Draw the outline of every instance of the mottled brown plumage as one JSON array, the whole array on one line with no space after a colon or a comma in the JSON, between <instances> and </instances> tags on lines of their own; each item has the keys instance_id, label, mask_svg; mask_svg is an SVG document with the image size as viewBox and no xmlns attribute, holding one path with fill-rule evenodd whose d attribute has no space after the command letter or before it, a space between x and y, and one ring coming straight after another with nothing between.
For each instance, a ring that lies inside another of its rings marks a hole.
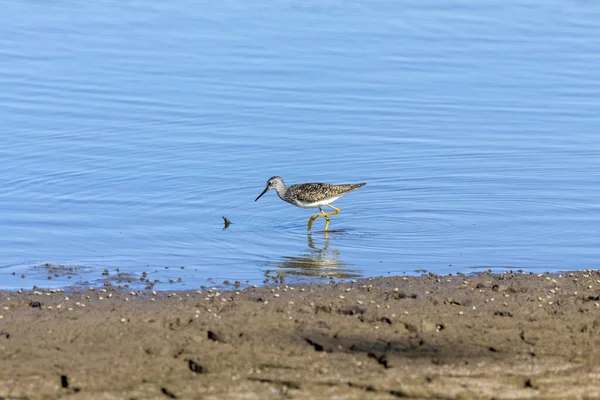
<instances>
[{"instance_id":1,"label":"mottled brown plumage","mask_svg":"<svg viewBox=\"0 0 600 400\"><path fill-rule=\"evenodd\" d=\"M365 185L365 183L353 184L342 184L336 185L324 183L305 183L303 184L296 184L289 187L282 198L283 199L293 204L297 203L308 204L325 201L332 202L334 198L339 197L349 192Z\"/></svg>"}]
</instances>

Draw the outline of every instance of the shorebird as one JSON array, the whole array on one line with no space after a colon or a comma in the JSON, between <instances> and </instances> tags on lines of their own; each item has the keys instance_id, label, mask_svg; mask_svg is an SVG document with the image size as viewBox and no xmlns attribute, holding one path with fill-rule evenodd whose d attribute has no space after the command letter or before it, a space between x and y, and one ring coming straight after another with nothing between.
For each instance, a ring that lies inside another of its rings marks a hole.
<instances>
[{"instance_id":1,"label":"shorebird","mask_svg":"<svg viewBox=\"0 0 600 400\"><path fill-rule=\"evenodd\" d=\"M349 184L338 184L338 185L323 183L309 183L297 184L287 187L281 177L277 176L273 176L267 181L266 188L255 200L256 201L269 190L275 190L280 198L285 201L298 207L305 208L319 208L321 213L312 216L308 222L308 230L311 230L312 224L317 218L322 217L326 219L325 230L327 232L330 222L329 216L339 214L341 210L329 204L331 203L344 195L365 185L367 183ZM327 213L323 211L322 206L327 206L334 210Z\"/></svg>"}]
</instances>

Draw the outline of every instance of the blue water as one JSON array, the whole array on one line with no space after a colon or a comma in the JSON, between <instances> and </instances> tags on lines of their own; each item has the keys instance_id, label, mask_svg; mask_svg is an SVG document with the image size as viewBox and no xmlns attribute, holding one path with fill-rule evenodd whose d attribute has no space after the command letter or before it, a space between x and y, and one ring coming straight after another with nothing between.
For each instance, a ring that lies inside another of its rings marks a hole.
<instances>
[{"instance_id":1,"label":"blue water","mask_svg":"<svg viewBox=\"0 0 600 400\"><path fill-rule=\"evenodd\" d=\"M416 273L420 269L440 273L514 269L536 272L600 268L600 3L577 1L385 1L255 2L251 1L197 2L179 0L168 2L44 2L3 1L0 42L0 288L56 287L84 282L101 283L103 269L137 278L146 271L159 289L190 288L236 280L255 285L273 277L319 281L324 277L357 277ZM305 224L312 213L280 201L273 191L254 202L269 177L280 174L288 184L310 181L368 184L334 203L343 211L332 218L330 234L324 235L322 219L308 236ZM50 274L42 264L73 266L73 272ZM224 231L222 216L233 223Z\"/></svg>"}]
</instances>

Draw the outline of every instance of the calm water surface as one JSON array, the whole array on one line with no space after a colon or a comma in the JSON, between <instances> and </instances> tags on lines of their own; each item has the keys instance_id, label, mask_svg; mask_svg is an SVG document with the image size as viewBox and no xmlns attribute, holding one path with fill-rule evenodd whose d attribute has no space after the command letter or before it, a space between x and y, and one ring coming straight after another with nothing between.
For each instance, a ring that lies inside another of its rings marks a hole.
<instances>
[{"instance_id":1,"label":"calm water surface","mask_svg":"<svg viewBox=\"0 0 600 400\"><path fill-rule=\"evenodd\" d=\"M0 46L0 288L65 285L81 281L102 282L102 270L161 279L160 289L189 288L237 280L255 285L282 274L302 280L418 273L422 269L439 273L513 269L538 272L600 267L600 4L581 1L426 1L416 2L368 1L278 2L268 5L253 1L196 2L180 0L168 2L44 2L3 1ZM368 184L334 203L343 211L332 219L332 232L325 236L321 219L310 236L305 227L311 212L285 204L272 192L253 202L271 175L281 175L288 184L309 181ZM48 271L43 264L74 266L75 271ZM224 231L221 216L234 222Z\"/></svg>"}]
</instances>

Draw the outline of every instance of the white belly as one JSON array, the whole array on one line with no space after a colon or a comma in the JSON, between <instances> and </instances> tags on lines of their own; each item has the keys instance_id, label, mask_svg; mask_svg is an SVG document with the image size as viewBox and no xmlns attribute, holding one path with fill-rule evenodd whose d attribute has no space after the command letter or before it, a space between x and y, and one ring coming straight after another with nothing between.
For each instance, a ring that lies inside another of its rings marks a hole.
<instances>
[{"instance_id":1,"label":"white belly","mask_svg":"<svg viewBox=\"0 0 600 400\"><path fill-rule=\"evenodd\" d=\"M294 204L299 207L304 208L317 208L324 205L331 203L336 200L342 196L339 196L328 199L311 203L303 203L296 201Z\"/></svg>"}]
</instances>

